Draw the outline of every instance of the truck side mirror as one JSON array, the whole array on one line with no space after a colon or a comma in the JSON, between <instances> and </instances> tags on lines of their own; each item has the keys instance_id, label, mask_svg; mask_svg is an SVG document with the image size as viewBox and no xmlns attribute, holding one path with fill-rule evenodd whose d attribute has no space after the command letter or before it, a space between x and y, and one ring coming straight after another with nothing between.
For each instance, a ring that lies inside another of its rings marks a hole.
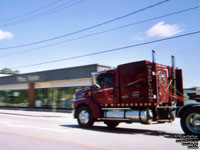
<instances>
[{"instance_id":1,"label":"truck side mirror","mask_svg":"<svg viewBox=\"0 0 200 150\"><path fill-rule=\"evenodd\" d=\"M93 86L99 89L102 87L98 84L96 83L95 83L93 83Z\"/></svg>"}]
</instances>

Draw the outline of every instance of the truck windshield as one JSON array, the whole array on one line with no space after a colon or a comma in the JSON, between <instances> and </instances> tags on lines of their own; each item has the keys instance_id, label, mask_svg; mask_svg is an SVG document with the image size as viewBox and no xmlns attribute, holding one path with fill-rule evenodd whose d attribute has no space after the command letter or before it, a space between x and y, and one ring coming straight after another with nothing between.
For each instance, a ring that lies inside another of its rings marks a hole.
<instances>
[{"instance_id":1,"label":"truck windshield","mask_svg":"<svg viewBox=\"0 0 200 150\"><path fill-rule=\"evenodd\" d=\"M114 74L112 73L101 73L103 74L99 74L96 79L96 83L101 86L105 85L114 84Z\"/></svg>"}]
</instances>

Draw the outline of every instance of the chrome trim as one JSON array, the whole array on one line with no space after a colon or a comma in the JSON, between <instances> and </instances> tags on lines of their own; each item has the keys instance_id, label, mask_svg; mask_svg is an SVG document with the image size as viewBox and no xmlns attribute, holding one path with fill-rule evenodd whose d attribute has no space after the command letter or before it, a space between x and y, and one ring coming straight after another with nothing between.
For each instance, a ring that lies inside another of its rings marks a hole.
<instances>
[{"instance_id":1,"label":"chrome trim","mask_svg":"<svg viewBox=\"0 0 200 150\"><path fill-rule=\"evenodd\" d=\"M111 87L113 88L109 88L101 89L98 90L94 93L97 93L105 91L113 90L115 88Z\"/></svg>"},{"instance_id":2,"label":"chrome trim","mask_svg":"<svg viewBox=\"0 0 200 150\"><path fill-rule=\"evenodd\" d=\"M152 121L153 115L153 114L152 110L148 109L139 109L133 110L129 108L125 110L124 108L119 109L115 108L116 109L107 109L109 110L103 109L105 110L104 113L104 117L110 120L122 119L126 119L132 122L139 122L144 124L148 124Z\"/></svg>"},{"instance_id":3,"label":"chrome trim","mask_svg":"<svg viewBox=\"0 0 200 150\"><path fill-rule=\"evenodd\" d=\"M81 123L83 124L87 124L89 121L89 115L88 111L84 110L82 110L78 116Z\"/></svg>"},{"instance_id":4,"label":"chrome trim","mask_svg":"<svg viewBox=\"0 0 200 150\"><path fill-rule=\"evenodd\" d=\"M122 110L114 110L116 111L110 110L112 111L107 111L104 113L104 117L109 118L124 118L124 114L126 112Z\"/></svg>"},{"instance_id":5,"label":"chrome trim","mask_svg":"<svg viewBox=\"0 0 200 150\"><path fill-rule=\"evenodd\" d=\"M140 121L145 124L147 124L149 121L153 116L154 115L151 115L149 110L141 110L140 113ZM151 118L151 116L152 116L152 117Z\"/></svg>"},{"instance_id":6,"label":"chrome trim","mask_svg":"<svg viewBox=\"0 0 200 150\"><path fill-rule=\"evenodd\" d=\"M97 118L97 120L109 120L122 121L130 121L130 119L122 118Z\"/></svg>"},{"instance_id":7,"label":"chrome trim","mask_svg":"<svg viewBox=\"0 0 200 150\"><path fill-rule=\"evenodd\" d=\"M160 108L179 108L176 106L157 106L159 107L155 107L159 109Z\"/></svg>"},{"instance_id":8,"label":"chrome trim","mask_svg":"<svg viewBox=\"0 0 200 150\"><path fill-rule=\"evenodd\" d=\"M132 108L102 108L102 110L130 110Z\"/></svg>"},{"instance_id":9,"label":"chrome trim","mask_svg":"<svg viewBox=\"0 0 200 150\"><path fill-rule=\"evenodd\" d=\"M139 79L141 80L137 80L133 82L126 84L129 86L133 85L139 82L145 80L143 79Z\"/></svg>"},{"instance_id":10,"label":"chrome trim","mask_svg":"<svg viewBox=\"0 0 200 150\"><path fill-rule=\"evenodd\" d=\"M192 132L196 134L200 134L200 114L198 113L192 113L188 115L186 119L186 125L188 129Z\"/></svg>"},{"instance_id":11,"label":"chrome trim","mask_svg":"<svg viewBox=\"0 0 200 150\"><path fill-rule=\"evenodd\" d=\"M134 121L135 122L140 122L140 117L139 119L140 111L138 110L130 110L132 111L127 111L125 117L130 119Z\"/></svg>"}]
</instances>

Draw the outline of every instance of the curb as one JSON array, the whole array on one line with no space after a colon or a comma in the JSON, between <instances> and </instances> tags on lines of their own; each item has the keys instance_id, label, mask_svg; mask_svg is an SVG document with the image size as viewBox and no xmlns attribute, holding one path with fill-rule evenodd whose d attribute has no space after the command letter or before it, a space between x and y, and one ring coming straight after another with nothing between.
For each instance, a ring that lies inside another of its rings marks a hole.
<instances>
[{"instance_id":1,"label":"curb","mask_svg":"<svg viewBox=\"0 0 200 150\"><path fill-rule=\"evenodd\" d=\"M8 113L0 112L0 114L13 115L22 116L35 117L48 117L55 118L53 117L57 118L60 117L60 118L65 116L50 116L42 115L44 116L38 115L34 115L22 114L12 113Z\"/></svg>"},{"instance_id":2,"label":"curb","mask_svg":"<svg viewBox=\"0 0 200 150\"><path fill-rule=\"evenodd\" d=\"M65 118L69 116L70 114L71 116L71 111L60 112L56 111L58 112L52 112L52 110L50 111L35 110L29 109L30 110L25 109L27 110L21 109L2 109L1 107L0 112L0 114L11 115L23 116L32 117L41 117L56 118Z\"/></svg>"}]
</instances>

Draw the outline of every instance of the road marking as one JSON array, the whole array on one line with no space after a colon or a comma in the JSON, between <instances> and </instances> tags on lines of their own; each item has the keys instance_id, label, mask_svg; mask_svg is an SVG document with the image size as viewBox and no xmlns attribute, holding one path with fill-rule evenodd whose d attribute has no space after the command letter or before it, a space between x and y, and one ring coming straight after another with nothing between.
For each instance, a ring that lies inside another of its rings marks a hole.
<instances>
[{"instance_id":1,"label":"road marking","mask_svg":"<svg viewBox=\"0 0 200 150\"><path fill-rule=\"evenodd\" d=\"M0 121L0 123L9 124L12 122L4 121Z\"/></svg>"},{"instance_id":2,"label":"road marking","mask_svg":"<svg viewBox=\"0 0 200 150\"><path fill-rule=\"evenodd\" d=\"M30 128L35 129L46 130L60 132L65 132L69 130L56 129L52 129L49 127L50 128L40 127L35 126L23 125L15 125L9 124L6 126L10 127L23 128Z\"/></svg>"},{"instance_id":3,"label":"road marking","mask_svg":"<svg viewBox=\"0 0 200 150\"><path fill-rule=\"evenodd\" d=\"M105 147L98 146L85 143L77 142L72 141L58 138L55 138L47 136L37 136L29 134L18 132L12 131L0 130L0 132L5 133L7 133L19 135L26 136L34 138L44 139L47 140L51 140L61 142L65 142L70 143L76 145L88 147L93 148L107 150L118 150L116 149Z\"/></svg>"}]
</instances>

